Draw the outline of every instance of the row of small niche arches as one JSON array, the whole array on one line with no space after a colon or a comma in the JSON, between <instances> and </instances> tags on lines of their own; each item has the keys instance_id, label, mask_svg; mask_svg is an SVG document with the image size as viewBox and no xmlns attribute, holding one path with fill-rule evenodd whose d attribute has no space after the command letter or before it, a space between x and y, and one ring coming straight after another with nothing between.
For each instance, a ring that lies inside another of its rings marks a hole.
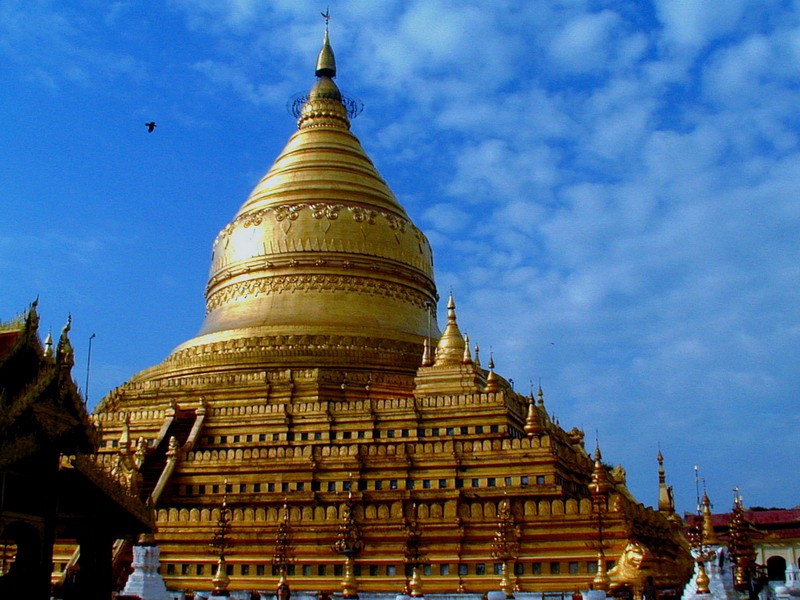
<instances>
[{"instance_id":1,"label":"row of small niche arches","mask_svg":"<svg viewBox=\"0 0 800 600\"><path fill-rule=\"evenodd\" d=\"M417 442L414 454L439 454L456 450L462 452L491 452L503 449L532 448L550 445L546 436L543 440L538 438L528 439L504 439L431 442ZM313 449L312 445L296 446L285 446L254 448L238 448L190 451L187 455L186 459L203 462L225 460L246 460L250 459L308 457L312 455ZM407 454L405 444L387 444L363 444L365 450L361 450L362 455L386 456L400 454ZM353 456L359 454L360 443L337 446L322 445L319 450L320 456Z\"/></svg>"},{"instance_id":2,"label":"row of small niche arches","mask_svg":"<svg viewBox=\"0 0 800 600\"><path fill-rule=\"evenodd\" d=\"M417 508L417 517L420 521L446 519L458 516L468 521L497 517L498 503L493 501L463 503L456 508L455 503L449 502L418 503ZM578 499L546 499L536 500L532 499L513 503L513 513L516 518L531 517L544 517L552 515L589 515L592 511L592 504L588 498ZM220 508L171 508L157 510L157 521L162 522L217 522L220 517ZM320 521L337 521L343 517L344 502L325 506L289 507L289 522ZM370 504L364 507L356 505L353 512L358 520L403 520L403 503L395 502L390 504ZM279 507L236 507L231 510L232 522L271 522L276 523L283 518L283 509Z\"/></svg>"},{"instance_id":3,"label":"row of small niche arches","mask_svg":"<svg viewBox=\"0 0 800 600\"><path fill-rule=\"evenodd\" d=\"M377 411L388 410L413 410L417 407L428 408L435 408L470 405L491 404L508 400L500 393L473 394L439 395L415 400L411 398L379 398L372 402L363 400L337 401L329 403L315 402L300 402L292 406L296 413L320 414L329 410L335 413L344 412L357 412L373 409ZM129 411L117 411L93 414L91 418L96 421L121 426L127 418L131 423L161 421L166 417L166 409L137 409ZM225 417L271 414L282 414L285 409L284 404L267 404L263 402L236 406L219 405L206 407L207 416ZM218 375L194 378L194 384L229 383L239 383L242 378L259 382L264 382L263 374L238 374L229 376ZM126 385L146 389L165 386L161 381L147 381ZM109 399L123 396L117 389L109 393ZM387 376L384 383L406 383ZM197 408L197 404L183 407L185 408Z\"/></svg>"}]
</instances>

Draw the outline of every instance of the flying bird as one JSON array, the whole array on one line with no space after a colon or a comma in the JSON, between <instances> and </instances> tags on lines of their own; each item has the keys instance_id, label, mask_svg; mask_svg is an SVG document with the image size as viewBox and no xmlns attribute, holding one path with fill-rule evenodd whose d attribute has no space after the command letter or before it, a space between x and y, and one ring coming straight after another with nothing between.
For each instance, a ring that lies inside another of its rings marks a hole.
<instances>
[{"instance_id":1,"label":"flying bird","mask_svg":"<svg viewBox=\"0 0 800 600\"><path fill-rule=\"evenodd\" d=\"M153 132L157 125L156 124L154 121L152 121L144 125L148 128L148 132L151 133Z\"/></svg>"}]
</instances>

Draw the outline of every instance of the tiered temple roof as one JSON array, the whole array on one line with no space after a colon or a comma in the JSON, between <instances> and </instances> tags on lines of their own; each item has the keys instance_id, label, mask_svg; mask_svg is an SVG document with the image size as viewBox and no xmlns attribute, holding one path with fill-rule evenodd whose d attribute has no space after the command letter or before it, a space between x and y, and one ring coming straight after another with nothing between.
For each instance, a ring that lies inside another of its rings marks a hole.
<instances>
[{"instance_id":1,"label":"tiered temple roof","mask_svg":"<svg viewBox=\"0 0 800 600\"><path fill-rule=\"evenodd\" d=\"M49 598L54 540L81 540L82 552L73 552L62 565L83 571L78 578L69 582L70 592L82 598L107 598L111 592L111 546L117 538L148 531L152 528L151 513L137 497L137 477L126 478L120 469L105 469L98 462L96 453L100 435L91 421L71 375L74 360L68 322L54 348L50 334L41 344L38 333L39 319L35 302L22 317L0 325L0 597Z\"/></svg>"}]
</instances>

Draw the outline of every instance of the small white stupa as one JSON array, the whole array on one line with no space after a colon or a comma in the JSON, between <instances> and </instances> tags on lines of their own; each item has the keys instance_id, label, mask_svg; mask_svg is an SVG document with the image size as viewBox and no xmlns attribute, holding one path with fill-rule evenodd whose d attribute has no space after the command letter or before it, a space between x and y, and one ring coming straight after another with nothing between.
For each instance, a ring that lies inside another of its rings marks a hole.
<instances>
[{"instance_id":1,"label":"small white stupa","mask_svg":"<svg viewBox=\"0 0 800 600\"><path fill-rule=\"evenodd\" d=\"M122 594L139 597L143 600L171 600L172 596L168 592L163 579L159 571L159 564L160 548L153 543L149 545L146 541L133 546L133 557L132 566L134 570L129 576Z\"/></svg>"}]
</instances>

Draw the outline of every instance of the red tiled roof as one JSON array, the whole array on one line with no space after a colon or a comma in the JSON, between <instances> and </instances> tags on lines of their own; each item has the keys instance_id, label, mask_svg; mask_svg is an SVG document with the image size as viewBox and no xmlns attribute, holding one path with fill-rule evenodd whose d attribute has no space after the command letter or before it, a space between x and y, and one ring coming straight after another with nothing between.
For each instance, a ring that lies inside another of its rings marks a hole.
<instances>
[{"instance_id":1,"label":"red tiled roof","mask_svg":"<svg viewBox=\"0 0 800 600\"><path fill-rule=\"evenodd\" d=\"M767 536L772 536L780 538L791 538L800 537L800 507L790 509L746 510L745 517L754 527ZM712 526L718 530L724 530L728 528L731 513L712 514ZM687 525L698 525L703 521L701 516L686 514L685 519Z\"/></svg>"},{"instance_id":2,"label":"red tiled roof","mask_svg":"<svg viewBox=\"0 0 800 600\"><path fill-rule=\"evenodd\" d=\"M0 358L6 355L6 354L16 341L20 335L21 331L17 329L12 330L0 330Z\"/></svg>"}]
</instances>

